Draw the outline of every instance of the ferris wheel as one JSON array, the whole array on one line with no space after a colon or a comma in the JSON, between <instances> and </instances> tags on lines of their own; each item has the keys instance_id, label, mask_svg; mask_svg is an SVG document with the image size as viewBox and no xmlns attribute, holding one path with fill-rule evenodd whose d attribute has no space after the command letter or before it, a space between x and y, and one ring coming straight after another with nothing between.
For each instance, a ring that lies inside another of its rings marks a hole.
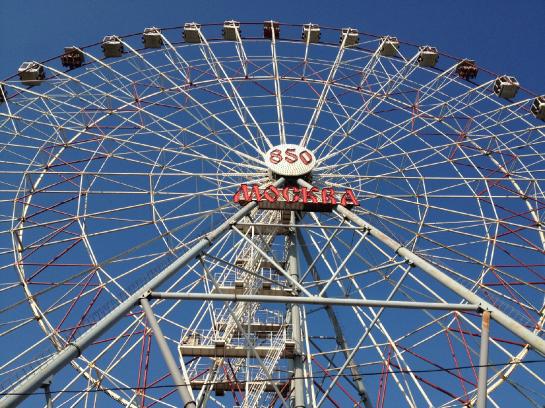
<instances>
[{"instance_id":1,"label":"ferris wheel","mask_svg":"<svg viewBox=\"0 0 545 408\"><path fill-rule=\"evenodd\" d=\"M96 407L469 407L542 406L545 402L545 269L544 190L545 98L524 89L513 76L491 74L472 60L449 57L432 46L415 46L391 36L376 36L350 28L227 21L222 24L190 24L125 36L109 35L96 45L67 47L61 55L44 62L27 61L0 86L0 205L1 211L0 406Z\"/></svg>"}]
</instances>

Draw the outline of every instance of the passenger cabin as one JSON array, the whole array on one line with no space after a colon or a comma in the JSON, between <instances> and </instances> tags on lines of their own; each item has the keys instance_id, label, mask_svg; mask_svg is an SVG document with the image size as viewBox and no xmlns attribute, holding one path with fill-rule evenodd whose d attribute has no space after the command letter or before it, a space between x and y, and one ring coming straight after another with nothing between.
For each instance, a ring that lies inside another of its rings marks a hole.
<instances>
[{"instance_id":1,"label":"passenger cabin","mask_svg":"<svg viewBox=\"0 0 545 408\"><path fill-rule=\"evenodd\" d=\"M422 67L433 67L437 64L439 57L438 51L436 48L429 46L423 46L419 48L418 64Z\"/></svg>"},{"instance_id":2,"label":"passenger cabin","mask_svg":"<svg viewBox=\"0 0 545 408\"><path fill-rule=\"evenodd\" d=\"M496 79L494 83L494 93L498 96L505 99L511 99L515 97L520 87L520 85L516 78L504 75Z\"/></svg>"},{"instance_id":3,"label":"passenger cabin","mask_svg":"<svg viewBox=\"0 0 545 408\"><path fill-rule=\"evenodd\" d=\"M185 23L184 26L183 37L186 43L200 43L202 42L201 38L200 29L201 25L197 23L193 22L191 23Z\"/></svg>"},{"instance_id":4,"label":"passenger cabin","mask_svg":"<svg viewBox=\"0 0 545 408\"><path fill-rule=\"evenodd\" d=\"M228 21L225 21L223 27L222 31L222 35L225 40L232 41L238 41L239 38L241 33L240 24L239 22L232 20Z\"/></svg>"},{"instance_id":5,"label":"passenger cabin","mask_svg":"<svg viewBox=\"0 0 545 408\"><path fill-rule=\"evenodd\" d=\"M392 57L396 55L397 55L399 47L399 42L397 38L389 36L384 36L386 37L382 37L379 52L381 56Z\"/></svg>"},{"instance_id":6,"label":"passenger cabin","mask_svg":"<svg viewBox=\"0 0 545 408\"><path fill-rule=\"evenodd\" d=\"M123 53L124 49L123 44L118 37L114 35L104 36L101 47L103 51L104 57L108 58L111 57L115 58L117 57L121 57Z\"/></svg>"},{"instance_id":7,"label":"passenger cabin","mask_svg":"<svg viewBox=\"0 0 545 408\"><path fill-rule=\"evenodd\" d=\"M84 55L82 51L76 47L65 47L63 55L61 57L61 62L62 66L67 68L72 69L78 68L82 66L85 60Z\"/></svg>"},{"instance_id":8,"label":"passenger cabin","mask_svg":"<svg viewBox=\"0 0 545 408\"><path fill-rule=\"evenodd\" d=\"M341 32L339 43L342 45L344 41L344 46L346 47L350 47L357 46L359 42L359 33L357 29L349 28L343 28Z\"/></svg>"},{"instance_id":9,"label":"passenger cabin","mask_svg":"<svg viewBox=\"0 0 545 408\"><path fill-rule=\"evenodd\" d=\"M0 84L0 103L1 103L5 102L7 95L4 84Z\"/></svg>"},{"instance_id":10,"label":"passenger cabin","mask_svg":"<svg viewBox=\"0 0 545 408\"><path fill-rule=\"evenodd\" d=\"M42 64L32 61L22 63L18 70L18 74L21 81L24 85L32 86L39 85L45 78L45 70Z\"/></svg>"},{"instance_id":11,"label":"passenger cabin","mask_svg":"<svg viewBox=\"0 0 545 408\"><path fill-rule=\"evenodd\" d=\"M264 24L264 38L268 39L272 39L273 37L273 31L274 33L274 38L277 39L280 37L280 31L279 22L274 21L270 20L272 21L265 21Z\"/></svg>"},{"instance_id":12,"label":"passenger cabin","mask_svg":"<svg viewBox=\"0 0 545 408\"><path fill-rule=\"evenodd\" d=\"M146 49L155 48L160 48L163 44L163 38L160 29L153 27L145 28L142 36L143 44Z\"/></svg>"},{"instance_id":13,"label":"passenger cabin","mask_svg":"<svg viewBox=\"0 0 545 408\"><path fill-rule=\"evenodd\" d=\"M535 117L543 121L545 121L545 96L538 96L534 101L531 108L531 112L533 113Z\"/></svg>"},{"instance_id":14,"label":"passenger cabin","mask_svg":"<svg viewBox=\"0 0 545 408\"><path fill-rule=\"evenodd\" d=\"M320 41L321 34L319 25L310 23L308 24L303 24L302 38L305 42L314 43L316 43Z\"/></svg>"},{"instance_id":15,"label":"passenger cabin","mask_svg":"<svg viewBox=\"0 0 545 408\"><path fill-rule=\"evenodd\" d=\"M456 72L459 77L463 79L468 80L476 78L478 73L478 69L476 64L474 60L464 59L457 64L456 68Z\"/></svg>"}]
</instances>

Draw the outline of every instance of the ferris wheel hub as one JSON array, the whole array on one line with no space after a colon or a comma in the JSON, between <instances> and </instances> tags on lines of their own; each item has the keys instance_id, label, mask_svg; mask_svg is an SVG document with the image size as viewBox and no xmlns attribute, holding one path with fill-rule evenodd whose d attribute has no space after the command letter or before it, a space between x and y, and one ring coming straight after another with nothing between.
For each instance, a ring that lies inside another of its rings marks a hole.
<instances>
[{"instance_id":1,"label":"ferris wheel hub","mask_svg":"<svg viewBox=\"0 0 545 408\"><path fill-rule=\"evenodd\" d=\"M146 28L141 37L108 35L94 45L65 47L59 61L25 61L13 76L0 83L0 127L7 136L0 152L2 218L8 226L0 231L6 271L0 290L8 303L0 312L0 319L23 303L31 313L7 316L0 326L0 347L7 350L0 359L0 406L15 406L41 388L60 404L86 399L93 390L92 406L149 401L163 405L270 406L372 405L367 389L377 389L375 405L480 405L493 395L499 406L512 395L495 389L515 376L533 399L541 376L524 365L531 352L545 353L539 331L545 321L540 283L545 232L538 205L545 189L537 166L545 156L539 145L541 131L533 119L545 120L545 96L531 95L513 76L491 74L471 60L449 57L431 46L418 47L389 36L378 37L350 28L339 29L308 24L297 26L269 20L259 24L225 21L220 35L217 24L188 23L176 28ZM502 325L501 341L490 335L490 318ZM420 372L398 381L390 368L395 363L401 373ZM364 376L363 369L380 366L376 378ZM499 375L485 373L492 360ZM58 391L48 390L53 373ZM177 390L182 403L169 400ZM63 369L72 365L76 376Z\"/></svg>"},{"instance_id":2,"label":"ferris wheel hub","mask_svg":"<svg viewBox=\"0 0 545 408\"><path fill-rule=\"evenodd\" d=\"M313 153L307 148L299 145L291 144L280 144L273 147L266 152L264 156L264 160L267 167L271 172L273 176L296 177L301 177L309 175L316 165L316 159Z\"/></svg>"}]
</instances>

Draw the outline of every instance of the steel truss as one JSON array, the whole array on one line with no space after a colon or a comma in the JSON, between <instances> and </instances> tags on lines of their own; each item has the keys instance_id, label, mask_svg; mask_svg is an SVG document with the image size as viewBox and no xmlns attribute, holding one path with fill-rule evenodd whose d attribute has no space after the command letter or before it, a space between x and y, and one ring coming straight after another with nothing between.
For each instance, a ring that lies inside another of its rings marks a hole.
<instances>
[{"instance_id":1,"label":"steel truss","mask_svg":"<svg viewBox=\"0 0 545 408\"><path fill-rule=\"evenodd\" d=\"M268 22L264 26L269 33L264 40L254 24L224 23L231 34L219 41L216 25L186 24L184 43L179 41L179 29L157 30L160 48L145 48L132 37L117 37L123 56L105 58L100 47L71 47L85 60L82 68L64 67L56 59L43 63L46 76L38 87L12 77L0 86L0 159L1 269L6 278L0 287L0 347L10 351L0 360L1 405L103 406L114 401L124 406L221 406L268 407L501 406L514 403L541 406L545 401L539 362L545 354L543 289L545 284L542 175L544 126L529 109L536 97L521 88L517 96L503 101L494 90L497 76L480 72L477 80L459 77L459 61L442 54L435 68L421 65L421 49L402 43L393 55L385 55L382 38L349 30L321 29L322 39L300 38L301 27ZM253 201L238 209L231 199L242 184L351 189L361 202L352 209L337 204L331 212L270 210ZM268 149L290 142L312 151L318 162L304 178L278 178L264 163Z\"/></svg>"},{"instance_id":2,"label":"steel truss","mask_svg":"<svg viewBox=\"0 0 545 408\"><path fill-rule=\"evenodd\" d=\"M293 304L292 316L298 315L298 304L314 304L377 307L385 308L390 307L408 309L470 310L484 312L483 325L488 326L488 318L492 318L533 347L541 354L545 356L545 341L478 296L472 293L429 263L412 252L341 205L336 206L337 213L367 230L370 235L386 244L409 263L413 264L473 304L473 305L412 302L396 302L389 299L382 301L373 301L325 298L321 296L296 298L272 296L204 294L159 293L151 292L198 255L217 238L227 230L235 227L239 220L246 216L257 206L257 202L250 202L235 215L209 234L151 281L97 323L83 335L51 358L26 381L13 390L13 393L0 400L3 406L10 407L18 404L39 387L49 378L80 355L95 340L137 305L141 305L151 325L178 390L185 407L196 406L189 384L180 373L157 322L147 298L191 300L214 300L240 302L269 302ZM293 374L296 378L294 407L304 407L302 362L299 358ZM486 391L481 393L481 387L486 390L486 370L480 375L480 384L478 405L483 406L483 398L486 399ZM482 368L488 364L487 355L487 337L483 337L480 363ZM342 374L367 336L363 336L339 371ZM337 375L318 404L319 407L340 377ZM299 184L312 188L310 184L300 178ZM274 184L281 185L285 179L280 179ZM291 277L299 275L296 271L292 271ZM295 248L295 242L290 247Z\"/></svg>"}]
</instances>

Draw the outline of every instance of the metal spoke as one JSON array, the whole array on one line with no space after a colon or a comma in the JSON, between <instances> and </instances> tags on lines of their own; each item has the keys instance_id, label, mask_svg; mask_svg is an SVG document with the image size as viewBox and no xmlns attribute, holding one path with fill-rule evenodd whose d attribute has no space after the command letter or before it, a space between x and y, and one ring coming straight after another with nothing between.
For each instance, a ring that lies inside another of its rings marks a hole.
<instances>
[{"instance_id":1,"label":"metal spoke","mask_svg":"<svg viewBox=\"0 0 545 408\"><path fill-rule=\"evenodd\" d=\"M287 406L422 407L544 405L542 369L545 279L544 180L545 102L508 77L494 74L472 63L386 36L380 37L353 29L290 24L225 22L221 24L186 23L183 27L149 28L139 35L109 36L95 45L66 48L61 57L25 65L17 74L0 82L0 272L0 320L0 405L35 404L46 406L152 406L269 407Z\"/></svg>"}]
</instances>

